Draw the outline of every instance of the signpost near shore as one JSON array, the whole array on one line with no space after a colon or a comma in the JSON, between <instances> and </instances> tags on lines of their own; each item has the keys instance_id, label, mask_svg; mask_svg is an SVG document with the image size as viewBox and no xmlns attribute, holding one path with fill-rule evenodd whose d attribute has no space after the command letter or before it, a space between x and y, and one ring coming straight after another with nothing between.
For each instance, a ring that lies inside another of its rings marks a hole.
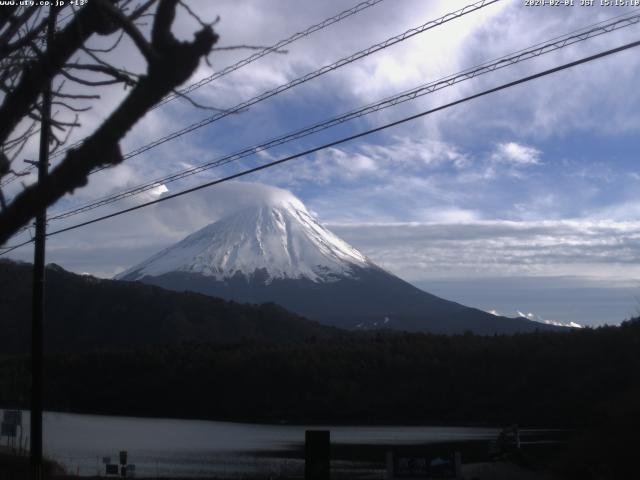
<instances>
[{"instance_id":1,"label":"signpost near shore","mask_svg":"<svg viewBox=\"0 0 640 480\"><path fill-rule=\"evenodd\" d=\"M307 430L305 433L305 480L330 480L330 430Z\"/></svg>"},{"instance_id":2,"label":"signpost near shore","mask_svg":"<svg viewBox=\"0 0 640 480\"><path fill-rule=\"evenodd\" d=\"M136 465L127 463L128 461L128 452L123 450L119 452L119 464L111 463L111 457L107 456L103 457L103 463L105 466L105 473L107 476L112 475L116 476L120 476L123 478L131 478L135 477Z\"/></svg>"},{"instance_id":3,"label":"signpost near shore","mask_svg":"<svg viewBox=\"0 0 640 480\"><path fill-rule=\"evenodd\" d=\"M20 439L18 443L18 450L22 450L22 438L23 434L22 419L22 411L18 410L3 410L3 417L0 429L0 437L7 437L7 445L15 449L16 445L16 441L18 434L18 426L20 429Z\"/></svg>"},{"instance_id":4,"label":"signpost near shore","mask_svg":"<svg viewBox=\"0 0 640 480\"><path fill-rule=\"evenodd\" d=\"M428 455L422 454L414 448L408 448L404 449L397 449L392 452L387 452L386 460L387 466L387 480L429 480L452 479L461 479L461 457L460 452L452 452L447 454L435 455Z\"/></svg>"}]
</instances>

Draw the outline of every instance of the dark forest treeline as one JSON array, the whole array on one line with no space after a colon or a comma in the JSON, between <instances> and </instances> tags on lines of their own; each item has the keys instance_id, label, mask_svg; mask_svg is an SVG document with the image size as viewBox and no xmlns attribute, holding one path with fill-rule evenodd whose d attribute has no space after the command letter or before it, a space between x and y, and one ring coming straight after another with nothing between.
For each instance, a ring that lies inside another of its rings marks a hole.
<instances>
[{"instance_id":1,"label":"dark forest treeline","mask_svg":"<svg viewBox=\"0 0 640 480\"><path fill-rule=\"evenodd\" d=\"M91 351L100 348L137 348L147 345L193 341L227 343L251 339L263 341L291 341L302 340L311 336L324 337L341 334L340 330L307 320L274 304L253 305L241 304L191 292L177 292L135 282L121 282L74 274L52 264L47 267L45 349L51 353ZM32 271L31 265L0 260L0 354L17 354L29 352L31 307Z\"/></svg>"},{"instance_id":2,"label":"dark forest treeline","mask_svg":"<svg viewBox=\"0 0 640 480\"><path fill-rule=\"evenodd\" d=\"M320 422L361 422L510 424L577 427L608 422L630 406L640 404L640 321L634 320L617 327L578 330L567 333L544 332L506 336L399 334L378 334L370 337L312 340L281 344L248 343L224 345L190 343L125 351L106 351L83 354L63 354L47 357L45 407L52 410L95 413L259 421ZM29 375L26 357L0 358L0 405L26 405Z\"/></svg>"}]
</instances>

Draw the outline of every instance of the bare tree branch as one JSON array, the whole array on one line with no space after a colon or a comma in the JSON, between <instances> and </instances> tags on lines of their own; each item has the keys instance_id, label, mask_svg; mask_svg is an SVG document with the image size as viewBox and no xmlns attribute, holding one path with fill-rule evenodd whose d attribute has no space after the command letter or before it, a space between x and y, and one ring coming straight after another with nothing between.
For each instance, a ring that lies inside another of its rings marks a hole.
<instances>
[{"instance_id":1,"label":"bare tree branch","mask_svg":"<svg viewBox=\"0 0 640 480\"><path fill-rule=\"evenodd\" d=\"M6 26L11 23L11 20L15 11L16 11L18 7L17 3L13 5L5 5L0 11L0 31Z\"/></svg>"},{"instance_id":2,"label":"bare tree branch","mask_svg":"<svg viewBox=\"0 0 640 480\"><path fill-rule=\"evenodd\" d=\"M121 83L129 83L121 79L99 80L90 80L79 77L65 70L61 70L59 73L72 82L91 87L111 85Z\"/></svg>"},{"instance_id":3,"label":"bare tree branch","mask_svg":"<svg viewBox=\"0 0 640 480\"><path fill-rule=\"evenodd\" d=\"M155 2L156 4L156 0L147 0L147 1L134 10L128 17L129 21L133 22L142 17L147 15L148 11ZM124 6L123 12L125 7Z\"/></svg>"},{"instance_id":4,"label":"bare tree branch","mask_svg":"<svg viewBox=\"0 0 640 480\"><path fill-rule=\"evenodd\" d=\"M4 41L0 40L0 60L6 57L10 54L28 45L36 39L39 35L43 33L47 23L44 18L37 27L30 29L26 35L20 38L11 44L3 42Z\"/></svg>"},{"instance_id":5,"label":"bare tree branch","mask_svg":"<svg viewBox=\"0 0 640 480\"><path fill-rule=\"evenodd\" d=\"M109 53L113 51L120 43L125 34L124 30L121 30L118 36L115 41L111 46L104 49L100 49L92 47L83 47L83 50L90 52L99 53ZM153 0L154 2L157 0Z\"/></svg>"},{"instance_id":6,"label":"bare tree branch","mask_svg":"<svg viewBox=\"0 0 640 480\"><path fill-rule=\"evenodd\" d=\"M221 112L225 110L215 107L203 105L197 102L192 98L188 95L183 93L176 89L172 89L172 93L184 99L193 106L200 109L215 111Z\"/></svg>"},{"instance_id":7,"label":"bare tree branch","mask_svg":"<svg viewBox=\"0 0 640 480\"><path fill-rule=\"evenodd\" d=\"M250 45L236 45L232 46L214 47L211 51L227 51L243 49L256 50L264 50L271 47L264 46ZM281 49L283 50L272 50L271 53L288 54L288 50Z\"/></svg>"},{"instance_id":8,"label":"bare tree branch","mask_svg":"<svg viewBox=\"0 0 640 480\"><path fill-rule=\"evenodd\" d=\"M211 27L219 21L219 17L216 17L216 18L213 22L209 23L204 22L198 15L194 13L192 9L184 2L184 1L180 0L179 1L180 6L184 8L190 16L196 20L200 25L200 26L204 28L207 27Z\"/></svg>"},{"instance_id":9,"label":"bare tree branch","mask_svg":"<svg viewBox=\"0 0 640 480\"><path fill-rule=\"evenodd\" d=\"M145 57L148 62L150 62L157 58L157 54L152 47L130 19L123 14L122 11L117 8L107 0L93 0L103 8L122 29L128 34L140 51Z\"/></svg>"},{"instance_id":10,"label":"bare tree branch","mask_svg":"<svg viewBox=\"0 0 640 480\"><path fill-rule=\"evenodd\" d=\"M10 40L18 31L39 8L36 6L31 6L23 11L23 13L17 17L11 19L10 22L11 26L0 36L0 47L7 45Z\"/></svg>"},{"instance_id":11,"label":"bare tree branch","mask_svg":"<svg viewBox=\"0 0 640 480\"><path fill-rule=\"evenodd\" d=\"M113 79L131 86L135 85L137 80L133 77L138 75L118 69L109 65L103 64L96 65L94 64L83 64L74 63L70 64L65 64L64 69L72 69L96 72L104 74L113 77Z\"/></svg>"},{"instance_id":12,"label":"bare tree branch","mask_svg":"<svg viewBox=\"0 0 640 480\"><path fill-rule=\"evenodd\" d=\"M60 72L62 67L87 39L101 27L102 18L95 2L88 2L88 4L80 9L64 30L56 34L52 43L47 49L47 53L31 63L24 71L12 94L7 96L0 107L0 144L5 141L21 119L26 115L46 83L51 81L54 75Z\"/></svg>"},{"instance_id":13,"label":"bare tree branch","mask_svg":"<svg viewBox=\"0 0 640 480\"><path fill-rule=\"evenodd\" d=\"M195 34L194 40L190 42L180 42L170 33L178 0L160 0L151 34L151 47L158 56L148 62L146 75L142 76L124 100L98 128L78 148L69 150L63 159L42 182L26 187L0 214L0 244L4 243L8 238L31 220L36 212L86 184L90 173L94 168L117 165L123 159L118 143L141 117L167 94L190 77L202 59L210 52L218 37L208 25ZM54 55L58 74L68 57L48 49L48 53ZM77 40L78 33L74 33L70 40ZM85 14L91 22L97 19Z\"/></svg>"},{"instance_id":14,"label":"bare tree branch","mask_svg":"<svg viewBox=\"0 0 640 480\"><path fill-rule=\"evenodd\" d=\"M93 95L75 94L71 94L63 93L57 92L59 93L54 93L53 96L61 98L80 99L97 99L101 98L100 95Z\"/></svg>"},{"instance_id":15,"label":"bare tree branch","mask_svg":"<svg viewBox=\"0 0 640 480\"><path fill-rule=\"evenodd\" d=\"M60 106L74 112L85 112L91 110L91 107L75 107L64 102L56 101L52 101L51 104L54 105Z\"/></svg>"}]
</instances>

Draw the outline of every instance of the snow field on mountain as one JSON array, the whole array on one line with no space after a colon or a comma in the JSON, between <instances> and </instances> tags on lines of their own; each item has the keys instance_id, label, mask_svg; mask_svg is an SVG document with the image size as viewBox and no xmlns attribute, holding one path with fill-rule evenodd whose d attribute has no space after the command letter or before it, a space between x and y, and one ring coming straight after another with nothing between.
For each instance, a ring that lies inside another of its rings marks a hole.
<instances>
[{"instance_id":1,"label":"snow field on mountain","mask_svg":"<svg viewBox=\"0 0 640 480\"><path fill-rule=\"evenodd\" d=\"M354 267L368 267L373 265L364 255L322 226L296 197L290 196L278 198L258 206L248 207L205 227L121 274L116 278L138 279L148 276L157 276L171 272L182 272L195 273L221 280L240 274L249 278L257 272L266 272L266 282L275 279L289 278L293 279L306 278L316 282L325 282L349 275Z\"/></svg>"}]
</instances>

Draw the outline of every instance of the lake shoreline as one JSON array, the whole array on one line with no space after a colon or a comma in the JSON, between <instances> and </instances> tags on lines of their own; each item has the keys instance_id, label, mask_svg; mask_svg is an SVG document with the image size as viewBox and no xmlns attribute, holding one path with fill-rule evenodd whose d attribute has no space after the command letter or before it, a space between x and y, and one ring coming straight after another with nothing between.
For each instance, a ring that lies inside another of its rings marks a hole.
<instances>
[{"instance_id":1,"label":"lake shoreline","mask_svg":"<svg viewBox=\"0 0 640 480\"><path fill-rule=\"evenodd\" d=\"M330 425L338 427L404 427L409 428L432 427L476 428L501 429L508 425L491 422L470 422L456 422L420 421L410 423L402 421L385 420L364 422L359 421L319 420L300 421L296 420L255 418L242 416L234 417L204 417L174 416L168 415L162 416L133 413L113 413L95 410L61 410L45 410L45 413L69 415L84 415L96 417L106 417L111 418L115 417L135 419L160 420L172 420L190 422L201 422L228 423L245 425L301 427L307 426L314 428ZM526 424L524 428L532 430L538 429L548 431L556 430L561 431L571 430L566 425L532 424ZM28 413L28 408L0 405L0 410L21 410Z\"/></svg>"},{"instance_id":2,"label":"lake shoreline","mask_svg":"<svg viewBox=\"0 0 640 480\"><path fill-rule=\"evenodd\" d=\"M283 426L300 427L307 426L315 428L329 425L343 427L361 427L370 426L385 427L389 426L410 428L417 427L443 427L501 429L506 425L487 422L420 422L406 423L402 421L382 420L378 421L374 420L365 423L361 421L342 421L329 419L324 421L317 420L303 421L280 419L267 419L241 416L235 417L218 417L214 418L164 415L164 416L137 414L139 413L112 413L94 410L76 410L72 411L60 409L50 410L46 409L44 413L57 414L82 415L101 417L132 419L148 419L224 423L270 426ZM0 405L0 410L21 410L25 412L29 411L28 407L6 406ZM555 427L533 425L527 425L527 428L541 428L547 430L555 429L566 430L564 426Z\"/></svg>"},{"instance_id":3,"label":"lake shoreline","mask_svg":"<svg viewBox=\"0 0 640 480\"><path fill-rule=\"evenodd\" d=\"M334 425L316 425L256 424L159 418L121 417L45 412L43 425L45 456L59 462L69 474L78 472L84 477L92 477L105 470L103 459L107 457L107 462L117 463L119 451L128 450L128 462L136 465L137 477L196 478L220 477L229 472L239 475L253 476L265 472L272 477L294 477L304 470L303 450L306 429L325 429L331 431L332 457L342 469L360 471L371 469L374 462L376 471L384 469L386 451L401 446L419 446L431 449L448 444L450 449L457 445L477 445L479 450L486 452L488 443L498 435L500 429L448 426L360 425L356 426ZM23 428L28 431L30 415L23 412Z\"/></svg>"}]
</instances>

